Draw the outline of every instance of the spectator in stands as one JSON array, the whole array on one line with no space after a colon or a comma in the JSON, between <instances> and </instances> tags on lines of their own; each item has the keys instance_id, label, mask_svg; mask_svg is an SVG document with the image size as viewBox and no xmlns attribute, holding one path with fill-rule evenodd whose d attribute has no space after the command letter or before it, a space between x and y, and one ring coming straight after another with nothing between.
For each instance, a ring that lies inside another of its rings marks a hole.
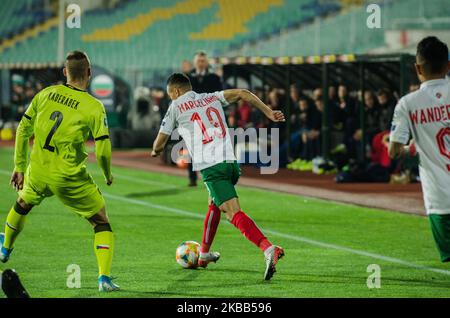
<instances>
[{"instance_id":1,"label":"spectator in stands","mask_svg":"<svg viewBox=\"0 0 450 318\"><path fill-rule=\"evenodd\" d=\"M315 106L312 110L310 116L310 126L311 128L302 135L302 139L304 147L302 153L302 157L306 160L311 160L315 157L321 155L320 146L321 142L320 142L322 123L322 116L324 107L322 98L319 98L314 101Z\"/></svg>"},{"instance_id":2,"label":"spectator in stands","mask_svg":"<svg viewBox=\"0 0 450 318\"><path fill-rule=\"evenodd\" d=\"M352 163L347 171L341 172L337 175L335 180L339 183L354 182L389 182L391 173L395 169L395 164L390 159L388 153L389 131L384 131L375 135L371 143L371 151L370 162L369 164L361 163Z\"/></svg>"},{"instance_id":3,"label":"spectator in stands","mask_svg":"<svg viewBox=\"0 0 450 318\"><path fill-rule=\"evenodd\" d=\"M323 102L320 100L316 101L315 106L316 107L310 106L309 102L306 98L299 100L299 108L300 112L298 118L298 130L301 134L301 141L300 158L304 160L309 161L319 154L319 148L320 144L319 139L321 127L321 113L323 110Z\"/></svg>"},{"instance_id":4,"label":"spectator in stands","mask_svg":"<svg viewBox=\"0 0 450 318\"><path fill-rule=\"evenodd\" d=\"M294 84L290 85L289 95L290 97L290 111L291 117L296 115L296 113L298 110L297 105L301 97L301 93L297 85L295 84Z\"/></svg>"},{"instance_id":5,"label":"spectator in stands","mask_svg":"<svg viewBox=\"0 0 450 318\"><path fill-rule=\"evenodd\" d=\"M267 96L267 104L271 109L276 110L284 110L284 102L286 99L285 91L280 88L272 88L269 92ZM275 128L279 129L279 139L284 141L286 137L285 123L277 122L277 123L269 121L265 116L263 119L263 127L270 128Z\"/></svg>"},{"instance_id":6,"label":"spectator in stands","mask_svg":"<svg viewBox=\"0 0 450 318\"><path fill-rule=\"evenodd\" d=\"M379 125L379 108L378 103L373 92L369 90L364 92L365 121L365 138L366 144L371 145L374 137L381 131ZM352 136L352 139L347 147L351 149L350 151L355 153L359 153L361 138L362 140L362 131L360 127L360 121L356 119L355 124L355 130Z\"/></svg>"},{"instance_id":7,"label":"spectator in stands","mask_svg":"<svg viewBox=\"0 0 450 318\"><path fill-rule=\"evenodd\" d=\"M320 124L318 121L319 115L317 110L311 105L306 97L301 97L297 104L297 110L294 115L291 116L291 130L292 132L290 136L290 157L288 158L287 150L288 146L288 142L287 140L283 142L280 148L281 164L283 165L294 158L298 158L309 161L312 160L315 154L311 145L318 135L318 130L320 130Z\"/></svg>"},{"instance_id":8,"label":"spectator in stands","mask_svg":"<svg viewBox=\"0 0 450 318\"><path fill-rule=\"evenodd\" d=\"M313 100L302 92L300 89L298 84L292 84L290 87L290 92L291 112L291 116L297 116L299 110L298 105L299 101L302 99L306 100L307 103L309 103L309 106L313 107Z\"/></svg>"},{"instance_id":9,"label":"spectator in stands","mask_svg":"<svg viewBox=\"0 0 450 318\"><path fill-rule=\"evenodd\" d=\"M290 87L290 91L291 105L294 111L298 110L298 103L300 100L301 99L306 99L306 100L312 107L313 101L313 100L303 93L300 89L299 85L297 84L292 84Z\"/></svg>"},{"instance_id":10,"label":"spectator in stands","mask_svg":"<svg viewBox=\"0 0 450 318\"><path fill-rule=\"evenodd\" d=\"M194 55L194 70L189 73L190 80L194 91L198 93L210 93L222 90L223 86L221 78L217 75L209 70L209 66L208 57L206 53L202 51L199 52Z\"/></svg>"},{"instance_id":11,"label":"spectator in stands","mask_svg":"<svg viewBox=\"0 0 450 318\"><path fill-rule=\"evenodd\" d=\"M377 93L377 98L379 105L379 125L380 131L390 130L391 122L396 102L388 88L382 88Z\"/></svg>"},{"instance_id":12,"label":"spectator in stands","mask_svg":"<svg viewBox=\"0 0 450 318\"><path fill-rule=\"evenodd\" d=\"M265 123L264 121L265 117L261 112L256 109L257 108L252 107L251 120L254 128L263 128ZM265 102L266 102L266 95L264 90L263 87L256 87L254 91L254 94L261 100Z\"/></svg>"},{"instance_id":13,"label":"spectator in stands","mask_svg":"<svg viewBox=\"0 0 450 318\"><path fill-rule=\"evenodd\" d=\"M25 102L27 105L31 102L33 98L36 93L36 91L31 81L27 81L25 87Z\"/></svg>"},{"instance_id":14,"label":"spectator in stands","mask_svg":"<svg viewBox=\"0 0 450 318\"><path fill-rule=\"evenodd\" d=\"M341 84L338 88L338 94L337 103L331 111L333 115L334 121L334 129L338 131L344 131L344 129L348 124L352 125L355 118L355 114L356 102L354 99L349 96L347 88L345 85Z\"/></svg>"},{"instance_id":15,"label":"spectator in stands","mask_svg":"<svg viewBox=\"0 0 450 318\"><path fill-rule=\"evenodd\" d=\"M291 84L290 87L290 92L291 103L296 106L301 96L301 93L297 84Z\"/></svg>"},{"instance_id":16,"label":"spectator in stands","mask_svg":"<svg viewBox=\"0 0 450 318\"><path fill-rule=\"evenodd\" d=\"M328 87L328 100L331 106L337 104L338 100L336 91L336 87L333 85L332 85Z\"/></svg>"},{"instance_id":17,"label":"spectator in stands","mask_svg":"<svg viewBox=\"0 0 450 318\"><path fill-rule=\"evenodd\" d=\"M342 173L337 176L337 182L388 182L395 163L390 160L387 147L389 135L390 125L396 101L391 93L388 89L384 88L377 91L375 100L372 92L365 92L364 97L364 102L366 109L366 122L368 143L371 145L370 164L356 164L350 167L349 173ZM361 133L357 128L354 137L361 138Z\"/></svg>"},{"instance_id":18,"label":"spectator in stands","mask_svg":"<svg viewBox=\"0 0 450 318\"><path fill-rule=\"evenodd\" d=\"M191 62L187 60L183 60L181 66L181 72L187 75L190 74L193 70L193 66Z\"/></svg>"},{"instance_id":19,"label":"spectator in stands","mask_svg":"<svg viewBox=\"0 0 450 318\"><path fill-rule=\"evenodd\" d=\"M322 99L322 88L318 88L314 89L312 99L313 97L314 104L316 100L321 99Z\"/></svg>"},{"instance_id":20,"label":"spectator in stands","mask_svg":"<svg viewBox=\"0 0 450 318\"><path fill-rule=\"evenodd\" d=\"M193 91L200 93L212 93L216 91L221 91L223 88L222 80L219 76L209 70L209 64L208 57L206 53L202 51L195 53L193 64L195 69L188 74L192 85ZM197 186L197 178L198 180L197 172L192 171L192 163L190 162L188 166L189 186Z\"/></svg>"},{"instance_id":21,"label":"spectator in stands","mask_svg":"<svg viewBox=\"0 0 450 318\"><path fill-rule=\"evenodd\" d=\"M261 100L265 102L266 102L266 98L264 88L262 87L256 87L254 90L254 94Z\"/></svg>"},{"instance_id":22,"label":"spectator in stands","mask_svg":"<svg viewBox=\"0 0 450 318\"><path fill-rule=\"evenodd\" d=\"M252 117L252 108L249 104L244 101L240 100L237 104L237 106L235 110L231 112L229 116L228 117L228 121L231 127L235 127L246 128L253 126Z\"/></svg>"},{"instance_id":23,"label":"spectator in stands","mask_svg":"<svg viewBox=\"0 0 450 318\"><path fill-rule=\"evenodd\" d=\"M281 106L282 98L282 90L274 87L270 89L269 93L267 95L267 100L266 104L272 109L274 110L278 110L284 108ZM273 124L269 120L265 120L265 122L264 126L267 127L278 127L277 123L273 123L276 125L271 125Z\"/></svg>"},{"instance_id":24,"label":"spectator in stands","mask_svg":"<svg viewBox=\"0 0 450 318\"><path fill-rule=\"evenodd\" d=\"M292 131L296 131L306 129L310 129L311 127L311 113L313 112L314 108L310 106L310 105L307 98L303 97L302 96L297 103L297 109L295 113L291 116L291 129Z\"/></svg>"},{"instance_id":25,"label":"spectator in stands","mask_svg":"<svg viewBox=\"0 0 450 318\"><path fill-rule=\"evenodd\" d=\"M379 106L374 94L372 91L365 91L364 94L365 118L366 137L370 143L375 136L375 135L382 131L379 126ZM356 135L361 135L361 133L357 132Z\"/></svg>"},{"instance_id":26,"label":"spectator in stands","mask_svg":"<svg viewBox=\"0 0 450 318\"><path fill-rule=\"evenodd\" d=\"M339 84L337 92L337 97L334 102L332 101L329 102L329 114L331 118L332 133L331 138L331 143L332 151L336 156L335 160L337 163L338 168L345 164L349 160L347 159L356 157L356 150L354 146L353 136L355 129L357 119L356 112L357 101L349 95L347 87L343 84Z\"/></svg>"},{"instance_id":27,"label":"spectator in stands","mask_svg":"<svg viewBox=\"0 0 450 318\"><path fill-rule=\"evenodd\" d=\"M224 75L223 65L215 65L213 69L214 74L215 74L221 79L223 79ZM223 90L228 89L234 88L230 85L229 85L221 80L222 82L222 88Z\"/></svg>"}]
</instances>

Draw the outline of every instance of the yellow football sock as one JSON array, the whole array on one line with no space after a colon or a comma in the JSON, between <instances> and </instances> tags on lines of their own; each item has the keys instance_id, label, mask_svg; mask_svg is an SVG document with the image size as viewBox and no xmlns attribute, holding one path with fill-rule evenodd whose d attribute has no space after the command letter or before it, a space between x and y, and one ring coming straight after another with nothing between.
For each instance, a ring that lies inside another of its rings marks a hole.
<instances>
[{"instance_id":1,"label":"yellow football sock","mask_svg":"<svg viewBox=\"0 0 450 318\"><path fill-rule=\"evenodd\" d=\"M103 224L95 226L94 248L97 259L99 270L99 276L105 275L106 276L110 276L111 271L113 251L114 245L114 237L111 229L109 224Z\"/></svg>"},{"instance_id":2,"label":"yellow football sock","mask_svg":"<svg viewBox=\"0 0 450 318\"><path fill-rule=\"evenodd\" d=\"M26 214L19 214L16 210L17 203L16 206L11 208L7 217L5 228L5 237L4 241L3 246L8 249L12 248L15 240L19 234L22 230L24 226L26 218ZM21 210L20 208L17 210Z\"/></svg>"}]
</instances>

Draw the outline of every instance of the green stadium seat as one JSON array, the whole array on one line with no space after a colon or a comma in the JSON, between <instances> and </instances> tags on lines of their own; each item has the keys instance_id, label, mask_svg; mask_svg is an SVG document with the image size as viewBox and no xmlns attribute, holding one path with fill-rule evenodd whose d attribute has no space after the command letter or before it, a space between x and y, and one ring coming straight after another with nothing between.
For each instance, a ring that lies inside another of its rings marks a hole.
<instances>
[{"instance_id":1,"label":"green stadium seat","mask_svg":"<svg viewBox=\"0 0 450 318\"><path fill-rule=\"evenodd\" d=\"M421 0L397 0L383 6L383 28L370 30L364 27L351 27L352 19L355 26L365 25L366 15L365 6L329 16L322 20L319 32L316 25L312 24L285 32L280 35L280 31L290 26L313 19L317 10L311 9L311 4L318 3L311 0L259 0L258 4L266 4L268 9L257 14L244 23L247 32L236 32L231 39L224 39L218 34L210 34L204 30L213 23L220 23L219 12L223 12L230 24L230 29L236 29L236 21L243 18L249 8L240 10L220 7L224 0L136 0L127 2L118 9L105 13L100 10L95 10L82 15L82 29L66 29L65 38L65 51L76 49L85 50L96 64L117 73L127 67L145 70L169 69L178 68L182 59L191 59L194 52L200 49L219 55L228 55L231 48L235 48L251 41L257 44L246 48L246 54L271 56L290 55L317 55L316 33L320 34L320 54L364 53L368 50L384 45L384 33L387 28L396 27L385 22L390 21L406 20L400 27L421 27L415 21L422 13L430 17L450 17L450 7L447 0L434 0L434 5L421 7ZM58 31L56 26L48 30L0 53L0 63L33 62L56 62ZM11 18L0 21L0 34L5 30L4 26L24 24L21 16L11 15L27 0L17 0L13 5L0 8L4 15ZM446 23L442 22L431 25L436 28L445 27ZM162 13L156 18L151 16L152 9ZM195 35L207 34L207 38L191 38ZM107 37L102 36L101 30L107 30ZM113 32L109 31L115 26L122 26ZM273 35L268 39L260 39L268 35ZM195 7L194 13L186 12ZM125 23L136 20L137 24ZM301 9L307 4L309 9ZM96 40L86 40L87 36Z\"/></svg>"}]
</instances>

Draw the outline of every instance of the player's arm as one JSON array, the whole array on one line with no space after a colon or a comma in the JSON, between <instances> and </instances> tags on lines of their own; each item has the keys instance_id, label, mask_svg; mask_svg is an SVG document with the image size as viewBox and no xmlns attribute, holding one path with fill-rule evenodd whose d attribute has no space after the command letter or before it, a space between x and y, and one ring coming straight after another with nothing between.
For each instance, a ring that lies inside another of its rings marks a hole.
<instances>
[{"instance_id":1,"label":"player's arm","mask_svg":"<svg viewBox=\"0 0 450 318\"><path fill-rule=\"evenodd\" d=\"M151 154L152 157L156 157L162 152L170 137L177 124L176 112L175 108L171 104L168 109L162 121L159 132L153 144L153 148Z\"/></svg>"},{"instance_id":2,"label":"player's arm","mask_svg":"<svg viewBox=\"0 0 450 318\"><path fill-rule=\"evenodd\" d=\"M111 143L109 137L109 131L108 129L106 113L103 105L96 105L97 107L95 110L90 122L90 129L95 142L95 151L97 162L101 169L103 173L107 185L111 185L113 181L113 178L111 170L111 156L112 158Z\"/></svg>"},{"instance_id":3,"label":"player's arm","mask_svg":"<svg viewBox=\"0 0 450 318\"><path fill-rule=\"evenodd\" d=\"M157 156L162 152L170 137L170 135L168 135L162 132L159 132L153 144L153 148L151 154L152 157L156 157Z\"/></svg>"},{"instance_id":4,"label":"player's arm","mask_svg":"<svg viewBox=\"0 0 450 318\"><path fill-rule=\"evenodd\" d=\"M36 95L25 113L22 118L17 129L16 134L15 144L14 163L15 167L11 178L10 183L16 191L23 189L24 173L27 167L28 160L29 140L33 136L34 132L34 124L36 116L36 105L38 101L38 95Z\"/></svg>"},{"instance_id":5,"label":"player's arm","mask_svg":"<svg viewBox=\"0 0 450 318\"><path fill-rule=\"evenodd\" d=\"M111 160L112 154L111 147L111 143L109 137L104 139L98 140L95 141L95 151L97 162L101 169L104 175L107 185L111 185L113 180L111 169Z\"/></svg>"},{"instance_id":6,"label":"player's arm","mask_svg":"<svg viewBox=\"0 0 450 318\"><path fill-rule=\"evenodd\" d=\"M395 109L392 122L391 128L390 139L388 152L391 159L397 159L407 155L416 156L416 149L415 145L414 140L410 141L409 145L407 145L408 141L410 138L410 133L407 113L405 110L405 105L403 100L400 100Z\"/></svg>"},{"instance_id":7,"label":"player's arm","mask_svg":"<svg viewBox=\"0 0 450 318\"><path fill-rule=\"evenodd\" d=\"M277 110L273 110L258 98L256 95L245 89L230 89L223 91L223 96L227 103L234 103L240 100L242 100L248 103L262 112L266 117L275 122L284 122L285 120L284 115L281 111Z\"/></svg>"},{"instance_id":8,"label":"player's arm","mask_svg":"<svg viewBox=\"0 0 450 318\"><path fill-rule=\"evenodd\" d=\"M415 156L416 154L416 150L414 140L411 140L409 144L410 145L406 145L398 142L390 142L389 145L389 155L391 159L397 159L402 157L411 156Z\"/></svg>"}]
</instances>

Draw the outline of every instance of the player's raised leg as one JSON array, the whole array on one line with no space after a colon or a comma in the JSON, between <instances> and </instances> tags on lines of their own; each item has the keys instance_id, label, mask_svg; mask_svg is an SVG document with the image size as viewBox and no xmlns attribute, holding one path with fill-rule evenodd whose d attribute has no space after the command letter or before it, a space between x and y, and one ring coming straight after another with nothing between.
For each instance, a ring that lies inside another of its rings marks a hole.
<instances>
[{"instance_id":1,"label":"player's raised leg","mask_svg":"<svg viewBox=\"0 0 450 318\"><path fill-rule=\"evenodd\" d=\"M114 246L114 237L105 208L102 208L99 212L90 218L89 221L93 226L94 230L94 251L98 262L99 274L98 282L99 286L99 291L104 292L116 291L119 290L119 286L113 283L111 279L111 271Z\"/></svg>"},{"instance_id":2,"label":"player's raised leg","mask_svg":"<svg viewBox=\"0 0 450 318\"><path fill-rule=\"evenodd\" d=\"M9 212L7 216L5 227L5 232L0 234L0 259L3 263L7 262L11 254L13 249L13 245L16 239L22 230L24 226L27 214L29 213L33 206L28 204L23 200L20 197Z\"/></svg>"},{"instance_id":3,"label":"player's raised leg","mask_svg":"<svg viewBox=\"0 0 450 318\"><path fill-rule=\"evenodd\" d=\"M213 202L211 198L209 198L209 208L204 221L204 226L203 233L202 242L200 250L200 256L199 260L198 265L202 267L206 267L210 262L216 262L220 258L220 254L217 252L210 252L210 248L213 242L218 226L220 222L221 215L221 211Z\"/></svg>"},{"instance_id":4,"label":"player's raised leg","mask_svg":"<svg viewBox=\"0 0 450 318\"><path fill-rule=\"evenodd\" d=\"M257 246L260 250L264 252L266 263L266 268L264 276L264 280L270 280L273 275L276 271L276 267L278 260L284 256L284 251L281 247L273 245L266 237L251 218L246 213L241 210L238 199L235 197L226 201L220 205L220 209L225 212L227 218L235 227L239 229L246 238Z\"/></svg>"}]
</instances>

